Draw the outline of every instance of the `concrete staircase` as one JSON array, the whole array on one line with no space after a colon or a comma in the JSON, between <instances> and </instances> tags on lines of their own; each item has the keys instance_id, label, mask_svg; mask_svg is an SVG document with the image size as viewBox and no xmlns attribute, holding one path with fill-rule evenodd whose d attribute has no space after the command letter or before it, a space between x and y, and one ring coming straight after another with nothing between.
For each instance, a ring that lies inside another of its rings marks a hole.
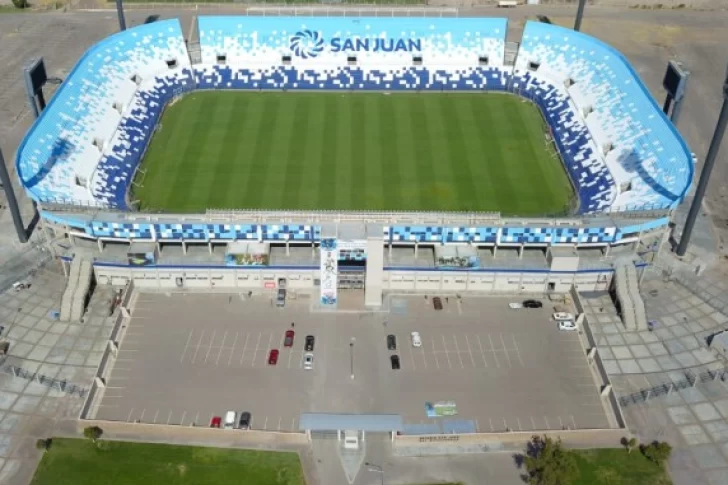
<instances>
[{"instance_id":1,"label":"concrete staircase","mask_svg":"<svg viewBox=\"0 0 728 485\"><path fill-rule=\"evenodd\" d=\"M91 287L93 272L92 265L90 261L76 257L72 261L66 287L61 300L61 306L59 320L67 322L70 321L80 321L84 314L88 294Z\"/></svg>"},{"instance_id":2,"label":"concrete staircase","mask_svg":"<svg viewBox=\"0 0 728 485\"><path fill-rule=\"evenodd\" d=\"M616 295L620 305L623 322L627 330L642 330L647 329L647 319L644 302L639 292L639 285L635 265L630 263L617 266L615 274Z\"/></svg>"}]
</instances>

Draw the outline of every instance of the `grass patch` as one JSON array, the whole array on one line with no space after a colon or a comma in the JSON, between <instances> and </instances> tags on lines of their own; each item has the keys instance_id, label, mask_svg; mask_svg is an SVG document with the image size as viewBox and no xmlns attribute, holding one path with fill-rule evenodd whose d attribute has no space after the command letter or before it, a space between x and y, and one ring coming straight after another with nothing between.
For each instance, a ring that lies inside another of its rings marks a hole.
<instances>
[{"instance_id":1,"label":"grass patch","mask_svg":"<svg viewBox=\"0 0 728 485\"><path fill-rule=\"evenodd\" d=\"M220 449L214 448L103 441L94 444L90 440L54 438L50 450L46 452L30 485L93 485L102 484L127 485L172 485L177 484L196 485L305 485L297 453Z\"/></svg>"},{"instance_id":2,"label":"grass patch","mask_svg":"<svg viewBox=\"0 0 728 485\"><path fill-rule=\"evenodd\" d=\"M625 449L596 449L592 450L574 450L573 453L577 461L577 465L580 473L578 478L573 485L668 485L672 483L665 469L646 459L639 451L635 450L628 454Z\"/></svg>"},{"instance_id":3,"label":"grass patch","mask_svg":"<svg viewBox=\"0 0 728 485\"><path fill-rule=\"evenodd\" d=\"M142 186L134 189L133 198L141 201L141 209L180 212L202 212L209 208L378 210L499 211L507 215L540 215L562 213L568 208L573 192L562 164L545 142L545 124L537 107L511 94L360 93L244 92L192 92L167 108L141 164L147 175L137 177Z\"/></svg>"}]
</instances>

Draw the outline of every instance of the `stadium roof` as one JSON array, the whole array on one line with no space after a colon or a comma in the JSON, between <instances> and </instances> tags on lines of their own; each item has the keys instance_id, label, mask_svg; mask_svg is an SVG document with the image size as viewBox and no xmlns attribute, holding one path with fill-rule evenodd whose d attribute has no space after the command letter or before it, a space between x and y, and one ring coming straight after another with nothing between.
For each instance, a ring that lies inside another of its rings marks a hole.
<instances>
[{"instance_id":1,"label":"stadium roof","mask_svg":"<svg viewBox=\"0 0 728 485\"><path fill-rule=\"evenodd\" d=\"M299 426L299 431L306 431L359 430L374 432L382 432L401 431L404 429L401 415L385 414L339 414L317 413L304 413L300 415Z\"/></svg>"}]
</instances>

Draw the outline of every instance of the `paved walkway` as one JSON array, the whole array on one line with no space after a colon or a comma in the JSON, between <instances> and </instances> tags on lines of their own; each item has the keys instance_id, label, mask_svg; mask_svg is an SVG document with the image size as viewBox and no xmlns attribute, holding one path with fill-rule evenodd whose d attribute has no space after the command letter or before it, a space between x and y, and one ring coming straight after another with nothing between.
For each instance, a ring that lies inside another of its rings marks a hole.
<instances>
[{"instance_id":1,"label":"paved walkway","mask_svg":"<svg viewBox=\"0 0 728 485\"><path fill-rule=\"evenodd\" d=\"M66 393L59 388L59 383L64 382L67 390L76 385L79 389L90 386L111 329L111 319L107 318L110 289L103 287L98 288L92 300L89 314L84 323L75 322L65 323L53 319L52 312L57 311L64 286L63 277L54 265L49 265L25 281L31 284L29 289L18 291L10 290L0 294L0 320L5 327L3 335L10 343L9 355L0 367L0 483L25 485L29 482L35 469L39 455L35 448L35 439L51 436L58 423L68 420L75 422L79 414L83 400L79 395ZM21 370L27 377L15 377L11 372L11 366Z\"/></svg>"}]
</instances>

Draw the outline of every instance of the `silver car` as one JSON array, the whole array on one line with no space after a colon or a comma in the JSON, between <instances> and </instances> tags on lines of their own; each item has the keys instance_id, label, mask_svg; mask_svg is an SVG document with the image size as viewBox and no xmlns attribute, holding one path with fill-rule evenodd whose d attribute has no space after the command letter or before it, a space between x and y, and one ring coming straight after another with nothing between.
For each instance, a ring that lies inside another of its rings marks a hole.
<instances>
[{"instance_id":1,"label":"silver car","mask_svg":"<svg viewBox=\"0 0 728 485\"><path fill-rule=\"evenodd\" d=\"M312 353L306 353L304 356L303 362L303 366L304 370L313 370L314 366L314 357Z\"/></svg>"}]
</instances>

